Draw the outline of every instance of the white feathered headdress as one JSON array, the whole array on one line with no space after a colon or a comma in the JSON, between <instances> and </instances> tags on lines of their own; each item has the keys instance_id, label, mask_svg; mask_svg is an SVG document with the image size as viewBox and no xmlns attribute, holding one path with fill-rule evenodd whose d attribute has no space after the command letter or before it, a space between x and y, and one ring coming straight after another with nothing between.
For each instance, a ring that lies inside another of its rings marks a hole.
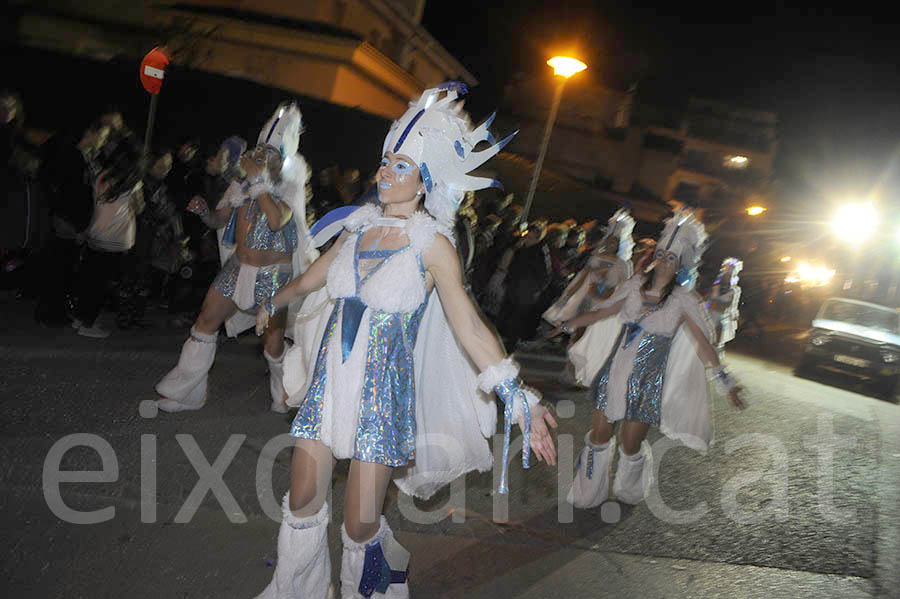
<instances>
[{"instance_id":1,"label":"white feathered headdress","mask_svg":"<svg viewBox=\"0 0 900 599\"><path fill-rule=\"evenodd\" d=\"M417 101L411 102L406 113L394 122L384 141L382 153L404 154L413 160L418 167L426 189L425 208L443 224L451 224L465 192L494 187L502 189L500 182L494 179L472 176L468 174L499 152L517 132L496 143L488 129L493 120L494 115L472 130L469 117L462 109L463 103L457 98L467 92L466 86L458 82L450 82L425 91ZM476 152L474 148L481 140L493 144L489 148Z\"/></svg>"},{"instance_id":2,"label":"white feathered headdress","mask_svg":"<svg viewBox=\"0 0 900 599\"><path fill-rule=\"evenodd\" d=\"M607 236L615 236L618 240L618 249L617 253L618 257L625 261L631 260L634 244L632 236L635 222L627 208L619 208L608 221Z\"/></svg>"},{"instance_id":3,"label":"white feathered headdress","mask_svg":"<svg viewBox=\"0 0 900 599\"><path fill-rule=\"evenodd\" d=\"M675 212L666 222L662 233L657 244L657 251L662 250L675 253L679 259L681 284L685 285L696 279L696 272L699 267L702 255L706 248L707 235L703 224L697 219L692 210L684 209Z\"/></svg>"}]
</instances>

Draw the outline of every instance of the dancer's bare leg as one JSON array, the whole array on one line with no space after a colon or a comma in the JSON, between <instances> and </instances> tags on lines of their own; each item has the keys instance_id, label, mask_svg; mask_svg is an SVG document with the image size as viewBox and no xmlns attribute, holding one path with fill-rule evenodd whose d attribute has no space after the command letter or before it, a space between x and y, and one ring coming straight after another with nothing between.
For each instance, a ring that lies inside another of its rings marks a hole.
<instances>
[{"instance_id":1,"label":"dancer's bare leg","mask_svg":"<svg viewBox=\"0 0 900 599\"><path fill-rule=\"evenodd\" d=\"M324 504L327 497L331 482L334 460L331 450L319 440L297 439L292 457L291 468L290 499L290 510L296 517L308 517L316 514Z\"/></svg>"},{"instance_id":2,"label":"dancer's bare leg","mask_svg":"<svg viewBox=\"0 0 900 599\"><path fill-rule=\"evenodd\" d=\"M392 474L392 467L370 462L364 462L354 459L351 464L345 495L344 516L344 525L350 538L357 542L362 543L372 538L378 531L386 493Z\"/></svg>"}]
</instances>

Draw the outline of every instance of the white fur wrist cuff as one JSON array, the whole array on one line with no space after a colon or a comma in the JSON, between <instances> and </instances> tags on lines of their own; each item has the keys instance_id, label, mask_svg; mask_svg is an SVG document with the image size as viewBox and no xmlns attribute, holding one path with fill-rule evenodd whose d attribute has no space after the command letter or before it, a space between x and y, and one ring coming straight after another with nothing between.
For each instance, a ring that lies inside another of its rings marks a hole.
<instances>
[{"instance_id":1,"label":"white fur wrist cuff","mask_svg":"<svg viewBox=\"0 0 900 599\"><path fill-rule=\"evenodd\" d=\"M248 191L249 198L255 199L260 196L264 194L268 194L273 195L274 187L271 182L265 181L267 182L261 182L251 185Z\"/></svg>"},{"instance_id":2,"label":"white fur wrist cuff","mask_svg":"<svg viewBox=\"0 0 900 599\"><path fill-rule=\"evenodd\" d=\"M479 389L486 393L491 393L496 386L507 380L517 378L519 371L519 366L508 357L498 363L490 366L483 371L477 376L476 381Z\"/></svg>"}]
</instances>

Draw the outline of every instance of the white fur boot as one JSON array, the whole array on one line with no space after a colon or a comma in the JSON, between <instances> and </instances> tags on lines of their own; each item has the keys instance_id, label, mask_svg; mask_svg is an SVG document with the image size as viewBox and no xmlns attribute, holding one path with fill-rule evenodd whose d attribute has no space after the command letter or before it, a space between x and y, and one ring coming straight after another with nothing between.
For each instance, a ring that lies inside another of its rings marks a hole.
<instances>
[{"instance_id":1,"label":"white fur boot","mask_svg":"<svg viewBox=\"0 0 900 599\"><path fill-rule=\"evenodd\" d=\"M649 444L643 440L640 450L632 456L625 455L620 447L618 466L613 485L613 492L618 500L624 503L635 505L643 501L652 481L652 456Z\"/></svg>"},{"instance_id":2,"label":"white fur boot","mask_svg":"<svg viewBox=\"0 0 900 599\"><path fill-rule=\"evenodd\" d=\"M291 513L289 505L289 494L286 494L283 503L283 518L279 532L277 545L278 553L276 568L271 582L256 599L327 599L331 596L329 591L331 572L327 530L329 516L327 503L313 516L301 518L295 516Z\"/></svg>"},{"instance_id":3,"label":"white fur boot","mask_svg":"<svg viewBox=\"0 0 900 599\"><path fill-rule=\"evenodd\" d=\"M409 591L407 583L409 554L395 539L383 515L379 530L373 538L364 543L358 543L352 540L342 525L343 550L340 579L342 599L378 598L409 599Z\"/></svg>"},{"instance_id":4,"label":"white fur boot","mask_svg":"<svg viewBox=\"0 0 900 599\"><path fill-rule=\"evenodd\" d=\"M190 336L183 346L178 363L156 386L156 390L163 398L157 401L159 409L168 412L176 412L201 409L206 401L207 377L215 357L217 346L217 333L211 334L200 333L192 327Z\"/></svg>"},{"instance_id":5,"label":"white fur boot","mask_svg":"<svg viewBox=\"0 0 900 599\"><path fill-rule=\"evenodd\" d=\"M268 364L269 372L269 385L272 402L270 408L271 411L279 413L286 413L288 409L283 400L284 390L283 384L284 370L284 362L285 352L277 359L272 357L264 350L263 355Z\"/></svg>"},{"instance_id":6,"label":"white fur boot","mask_svg":"<svg viewBox=\"0 0 900 599\"><path fill-rule=\"evenodd\" d=\"M598 506L608 498L609 490L609 463L615 444L615 437L611 438L606 444L596 445L590 441L590 429L585 436L585 446L579 455L576 465L576 475L571 488L567 496L567 501L575 507L584 509Z\"/></svg>"}]
</instances>

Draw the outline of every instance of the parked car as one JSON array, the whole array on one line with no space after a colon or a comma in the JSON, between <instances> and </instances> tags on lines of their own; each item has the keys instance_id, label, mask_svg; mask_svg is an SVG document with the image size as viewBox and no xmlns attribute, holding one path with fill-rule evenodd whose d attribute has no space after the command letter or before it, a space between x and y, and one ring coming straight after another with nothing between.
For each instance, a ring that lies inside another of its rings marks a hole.
<instances>
[{"instance_id":1,"label":"parked car","mask_svg":"<svg viewBox=\"0 0 900 599\"><path fill-rule=\"evenodd\" d=\"M844 373L874 384L883 396L891 399L895 394L900 376L900 311L872 303L842 298L829 298L824 302L813 320L799 370L808 373L820 369Z\"/></svg>"}]
</instances>

